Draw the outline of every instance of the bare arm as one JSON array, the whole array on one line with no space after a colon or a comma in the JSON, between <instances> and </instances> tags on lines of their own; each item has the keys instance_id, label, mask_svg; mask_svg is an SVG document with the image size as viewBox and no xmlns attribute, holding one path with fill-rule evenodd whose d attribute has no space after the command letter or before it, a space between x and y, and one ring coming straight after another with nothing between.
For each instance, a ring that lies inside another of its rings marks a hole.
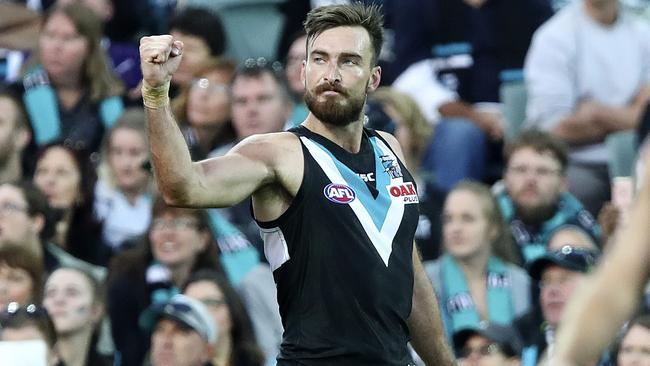
<instances>
[{"instance_id":1,"label":"bare arm","mask_svg":"<svg viewBox=\"0 0 650 366\"><path fill-rule=\"evenodd\" d=\"M650 171L646 171L644 183L637 197L628 223L615 239L611 249L602 260L602 264L595 273L567 306L556 342L556 353L552 366L581 366L593 361L613 338L624 322L630 318L637 307L650 273L650 238L648 227L650 219Z\"/></svg>"},{"instance_id":2,"label":"bare arm","mask_svg":"<svg viewBox=\"0 0 650 366\"><path fill-rule=\"evenodd\" d=\"M411 334L412 339L411 343L418 354L427 365L434 366L448 366L455 365L454 358L447 342L443 326L441 319L437 300L433 290L432 285L425 272L422 265L417 248L414 243L413 254L414 286L413 293L413 301L411 314L408 320L408 324Z\"/></svg>"},{"instance_id":3,"label":"bare arm","mask_svg":"<svg viewBox=\"0 0 650 366\"><path fill-rule=\"evenodd\" d=\"M195 207L222 206L229 206L241 201L252 194L257 189L275 178L274 172L270 165L273 161L272 144L269 137L252 138L244 141L237 146L226 156L195 163L192 162L188 148L180 130L172 114L167 94L172 74L177 68L182 56L182 42L174 41L171 36L143 37L140 44L141 65L143 73L143 95L146 111L152 161L156 178L160 191L167 202L174 205Z\"/></svg>"}]
</instances>

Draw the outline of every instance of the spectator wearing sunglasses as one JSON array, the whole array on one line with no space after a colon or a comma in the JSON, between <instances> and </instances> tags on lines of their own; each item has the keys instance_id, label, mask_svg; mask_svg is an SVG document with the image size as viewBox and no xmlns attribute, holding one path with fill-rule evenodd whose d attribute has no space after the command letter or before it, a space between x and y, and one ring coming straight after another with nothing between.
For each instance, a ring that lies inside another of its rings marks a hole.
<instances>
[{"instance_id":1,"label":"spectator wearing sunglasses","mask_svg":"<svg viewBox=\"0 0 650 366\"><path fill-rule=\"evenodd\" d=\"M155 304L145 311L140 319L142 328L152 333L151 340L151 352L150 357L152 366L172 365L177 366L206 366L211 365L209 361L214 353L214 346L217 342L218 336L218 330L205 305L199 301L180 294L174 296L167 303Z\"/></svg>"},{"instance_id":2,"label":"spectator wearing sunglasses","mask_svg":"<svg viewBox=\"0 0 650 366\"><path fill-rule=\"evenodd\" d=\"M33 304L26 304L22 306L16 302L11 302L0 314L0 341L4 342L21 341L43 341L46 345L46 361L48 365L63 366L58 357L54 348L57 341L57 337L54 325L46 310L38 305Z\"/></svg>"},{"instance_id":3,"label":"spectator wearing sunglasses","mask_svg":"<svg viewBox=\"0 0 650 366\"><path fill-rule=\"evenodd\" d=\"M453 339L456 353L460 366L519 366L521 363L520 357L521 349L521 342L513 328L493 324L489 324L484 327L462 329L454 334Z\"/></svg>"},{"instance_id":4,"label":"spectator wearing sunglasses","mask_svg":"<svg viewBox=\"0 0 650 366\"><path fill-rule=\"evenodd\" d=\"M595 266L598 256L598 252L569 245L565 245L559 249L548 253L531 262L527 268L533 282L533 297L538 299L532 311L516 321L515 325L522 336L525 347L522 356L522 366L536 365L544 353L552 354L556 330L558 327L566 305L582 282L589 271Z\"/></svg>"},{"instance_id":5,"label":"spectator wearing sunglasses","mask_svg":"<svg viewBox=\"0 0 650 366\"><path fill-rule=\"evenodd\" d=\"M190 276L184 288L184 294L201 302L206 306L211 316L212 321L219 330L219 338L216 344L216 351L212 362L214 366L262 366L264 362L264 357L261 350L257 344L249 315L240 297L225 276L217 272L206 270L201 270Z\"/></svg>"},{"instance_id":6,"label":"spectator wearing sunglasses","mask_svg":"<svg viewBox=\"0 0 650 366\"><path fill-rule=\"evenodd\" d=\"M189 85L181 89L180 95L174 99L172 103L175 114L178 118L178 123L188 145L193 160L197 161L205 159L209 153L223 145L232 143L235 139L235 133L231 121L231 104L230 85L236 66L234 62L224 59L218 59L204 64L195 72Z\"/></svg>"}]
</instances>

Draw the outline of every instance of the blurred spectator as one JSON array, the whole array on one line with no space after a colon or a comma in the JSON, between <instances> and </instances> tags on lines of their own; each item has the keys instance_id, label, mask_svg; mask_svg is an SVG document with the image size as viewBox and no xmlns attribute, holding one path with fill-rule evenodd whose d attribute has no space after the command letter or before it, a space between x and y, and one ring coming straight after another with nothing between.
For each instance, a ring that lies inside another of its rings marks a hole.
<instances>
[{"instance_id":1,"label":"blurred spectator","mask_svg":"<svg viewBox=\"0 0 650 366\"><path fill-rule=\"evenodd\" d=\"M528 270L533 282L533 289L534 303L532 311L515 321L515 325L524 343L524 351L522 355L522 366L529 366L536 365L544 353L551 353L556 331L566 305L582 282L587 274L596 264L598 256L597 252L566 245L555 251L549 252L530 263ZM540 293L537 299L536 293Z\"/></svg>"},{"instance_id":2,"label":"blurred spectator","mask_svg":"<svg viewBox=\"0 0 650 366\"><path fill-rule=\"evenodd\" d=\"M455 333L453 337L453 343L460 366L518 366L522 363L520 358L522 345L520 340L514 329L510 327L505 327L493 324L489 324L478 328L469 328L463 329Z\"/></svg>"},{"instance_id":3,"label":"blurred spectator","mask_svg":"<svg viewBox=\"0 0 650 366\"><path fill-rule=\"evenodd\" d=\"M504 325L510 325L514 318L528 311L530 304L529 293L530 281L524 270L511 263L516 257L506 228L495 201L488 188L482 184L471 182L462 182L450 192L445 202L443 214L443 240L446 253L438 260L425 263L425 269L434 286L441 309L441 313L449 338L454 332L467 327L477 327L483 321Z\"/></svg>"},{"instance_id":4,"label":"blurred spectator","mask_svg":"<svg viewBox=\"0 0 650 366\"><path fill-rule=\"evenodd\" d=\"M211 152L222 145L230 143L236 138L231 121L231 107L230 84L234 73L235 65L230 61L221 58L220 60L209 63L193 74L193 78L189 86L183 89L178 97L173 102L174 114L177 118L180 126L189 148L193 161L204 160Z\"/></svg>"},{"instance_id":5,"label":"blurred spectator","mask_svg":"<svg viewBox=\"0 0 650 366\"><path fill-rule=\"evenodd\" d=\"M567 174L570 189L593 215L597 215L601 206L610 197L610 178L608 172L608 151L603 141L612 133L635 129L650 97L650 29L647 23L629 13L620 5L618 0L580 0L566 6L536 32L526 62L525 73L528 96L527 114L528 124L547 130L568 143L571 147Z\"/></svg>"},{"instance_id":6,"label":"blurred spectator","mask_svg":"<svg viewBox=\"0 0 650 366\"><path fill-rule=\"evenodd\" d=\"M221 20L218 16L204 9L188 7L188 8L179 9L173 16L170 21L169 28L169 32L175 39L183 42L183 56L181 62L172 79L172 84L178 89L189 85L195 73L199 68L223 55L226 45L226 40Z\"/></svg>"},{"instance_id":7,"label":"blurred spectator","mask_svg":"<svg viewBox=\"0 0 650 366\"><path fill-rule=\"evenodd\" d=\"M302 123L308 115L308 110L303 100L305 89L305 85L301 78L302 66L307 57L306 52L306 45L307 39L305 31L303 29L294 35L285 58L285 72L288 86L293 102L293 111L290 120L290 125L294 127Z\"/></svg>"},{"instance_id":8,"label":"blurred spectator","mask_svg":"<svg viewBox=\"0 0 650 366\"><path fill-rule=\"evenodd\" d=\"M211 363L215 366L227 366L231 365L244 366L261 366L265 365L263 353L256 342L250 318L241 299L226 277L218 272L203 270L192 274L185 284L183 292L186 296L200 301L206 306L219 333L218 341L215 346L215 353Z\"/></svg>"},{"instance_id":9,"label":"blurred spectator","mask_svg":"<svg viewBox=\"0 0 650 366\"><path fill-rule=\"evenodd\" d=\"M111 365L111 358L97 353L96 345L98 340L99 327L104 311L103 297L101 293L101 287L93 275L81 269L69 267L62 267L53 272L46 281L43 299L43 305L47 310L53 320L57 334L56 348L60 357L66 366L103 365Z\"/></svg>"},{"instance_id":10,"label":"blurred spectator","mask_svg":"<svg viewBox=\"0 0 650 366\"><path fill-rule=\"evenodd\" d=\"M241 61L248 57L261 56L272 59L277 59L276 51L280 41L281 32L285 23L284 15L279 11L279 5L288 0L181 0L186 6L206 9L220 17L222 21L227 45L226 54L236 60ZM306 12L302 14L301 21L305 18Z\"/></svg>"},{"instance_id":11,"label":"blurred spectator","mask_svg":"<svg viewBox=\"0 0 650 366\"><path fill-rule=\"evenodd\" d=\"M50 241L54 232L54 223L51 217L52 215L46 197L30 182L25 182L7 183L0 185L0 207L8 207L0 217L0 247L11 245L19 245L34 254L43 263L45 271L50 273L60 266L73 266L83 268L93 273L99 281L106 276L106 268L95 266L74 257Z\"/></svg>"},{"instance_id":12,"label":"blurred spectator","mask_svg":"<svg viewBox=\"0 0 650 366\"><path fill-rule=\"evenodd\" d=\"M535 29L553 14L548 0L465 0L461 1L435 1L427 7L433 14L425 19L433 24L433 60L422 78L427 78L432 72L447 91L444 102L436 92L432 97L439 106L439 111L442 118L438 125L426 163L427 168L433 171L438 187L447 193L461 179L471 179L492 182L500 176L502 142L504 134L504 120L499 101L500 76L505 71L522 68L530 40ZM421 92L419 88L411 88L397 80L395 84L397 89L407 91L414 96ZM419 11L419 7L413 7L414 11Z\"/></svg>"},{"instance_id":13,"label":"blurred spectator","mask_svg":"<svg viewBox=\"0 0 650 366\"><path fill-rule=\"evenodd\" d=\"M23 341L41 341L45 343L46 352L45 356L46 360L42 362L43 364L59 366L63 366L60 361L55 348L57 337L54 325L45 308L32 304L21 305L17 303L10 303L8 307L0 313L0 341L6 342ZM26 359L33 355L20 354L19 357Z\"/></svg>"},{"instance_id":14,"label":"blurred spectator","mask_svg":"<svg viewBox=\"0 0 650 366\"><path fill-rule=\"evenodd\" d=\"M611 354L612 366L645 366L650 365L650 315L645 314L636 317L626 324L621 334L613 345Z\"/></svg>"},{"instance_id":15,"label":"blurred spectator","mask_svg":"<svg viewBox=\"0 0 650 366\"><path fill-rule=\"evenodd\" d=\"M236 70L231 87L231 100L232 122L236 136L236 143L255 134L261 134L282 131L287 123L291 114L292 106L291 100L284 75L278 63L271 62L263 58L254 59L250 58L243 62ZM250 198L232 207L217 210L224 218L237 227L258 250L263 254L263 245L258 226L251 216ZM236 144L234 143L224 145L213 152L210 156L219 156L224 155Z\"/></svg>"},{"instance_id":16,"label":"blurred spectator","mask_svg":"<svg viewBox=\"0 0 650 366\"><path fill-rule=\"evenodd\" d=\"M110 60L110 68L123 82L131 98L135 97L140 98L139 85L142 75L140 68L138 43L134 33L136 29L131 28L140 25L137 23L133 24L132 20L127 19L133 16L123 11L121 4L122 0L56 0L56 6L63 6L74 3L80 3L92 10L101 22L104 36L102 37L101 44ZM139 1L131 1L131 11L137 15L144 16L144 10ZM116 32L114 27L104 27L116 23L121 23L126 29ZM116 22L111 22L116 16L123 19L115 19ZM157 33L146 33L149 34L159 34Z\"/></svg>"},{"instance_id":17,"label":"blurred spectator","mask_svg":"<svg viewBox=\"0 0 650 366\"><path fill-rule=\"evenodd\" d=\"M181 295L176 295L164 303L152 305L142 317L141 321L144 328L151 333L151 366L203 366L212 365L208 362L214 355L214 346L218 341L221 330L216 328L205 305L194 299Z\"/></svg>"},{"instance_id":18,"label":"blurred spectator","mask_svg":"<svg viewBox=\"0 0 650 366\"><path fill-rule=\"evenodd\" d=\"M24 175L24 165L23 154L31 139L31 134L26 113L21 102L15 94L3 89L0 93L0 183L4 183L21 180Z\"/></svg>"},{"instance_id":19,"label":"blurred spectator","mask_svg":"<svg viewBox=\"0 0 650 366\"><path fill-rule=\"evenodd\" d=\"M261 263L246 275L239 285L239 290L251 320L254 330L255 336L266 357L267 364L274 364L279 351L284 329L280 315L275 281L269 265L265 263Z\"/></svg>"},{"instance_id":20,"label":"blurred spectator","mask_svg":"<svg viewBox=\"0 0 650 366\"><path fill-rule=\"evenodd\" d=\"M71 146L97 152L105 129L109 128L122 113L123 105L120 96L123 91L122 85L110 71L105 53L100 43L102 35L101 22L92 11L83 5L76 3L59 7L54 7L46 14L40 36L38 52L31 62L22 82L24 89L23 100L33 128L35 142L40 146L55 140L64 140Z\"/></svg>"},{"instance_id":21,"label":"blurred spectator","mask_svg":"<svg viewBox=\"0 0 650 366\"><path fill-rule=\"evenodd\" d=\"M43 290L44 269L42 260L34 253L30 251L26 248L15 245L4 245L0 247L0 311L5 311L9 303L14 302L23 306L32 303L39 304L42 296Z\"/></svg>"},{"instance_id":22,"label":"blurred spectator","mask_svg":"<svg viewBox=\"0 0 650 366\"><path fill-rule=\"evenodd\" d=\"M222 270L218 260L217 247L211 237L208 218L205 211L170 207L165 204L161 197L154 201L152 212L152 221L145 239L134 248L121 253L112 259L108 288L108 309L111 321L113 337L119 358L122 366L141 366L148 347L148 339L138 326L138 317L149 305L165 303L175 294L179 293L180 288L194 271L201 269Z\"/></svg>"},{"instance_id":23,"label":"blurred spectator","mask_svg":"<svg viewBox=\"0 0 650 366\"><path fill-rule=\"evenodd\" d=\"M111 129L106 136L102 149L102 156L99 168L99 179L95 187L95 195L94 210L98 218L103 224L103 241L110 246L112 252L118 252L124 249L123 245L126 241L134 239L145 233L150 223L153 187L153 178L145 166L149 156L143 109L134 108L127 110Z\"/></svg>"},{"instance_id":24,"label":"blurred spectator","mask_svg":"<svg viewBox=\"0 0 650 366\"><path fill-rule=\"evenodd\" d=\"M102 224L94 217L94 189L96 181L96 176L94 168L90 162L86 153L73 149L66 145L55 143L44 146L37 157L35 173L33 179L35 184L45 195L50 206L55 212L55 232L52 241L67 252L76 257L87 262L97 265L105 266L110 256L109 250L102 240Z\"/></svg>"},{"instance_id":25,"label":"blurred spectator","mask_svg":"<svg viewBox=\"0 0 650 366\"><path fill-rule=\"evenodd\" d=\"M388 87L380 87L368 97L366 105L366 114L368 118L367 127L393 134L399 142L405 157L405 163L418 185L420 215L415 237L416 242L420 248L423 260L435 259L440 255L441 227L440 217L444 200L444 194L437 189L430 174L425 170L420 169L423 158L433 134L433 129L422 114L414 100L408 95Z\"/></svg>"},{"instance_id":26,"label":"blurred spectator","mask_svg":"<svg viewBox=\"0 0 650 366\"><path fill-rule=\"evenodd\" d=\"M566 225L573 225L582 229L591 236L592 240L599 245L601 231L597 222L575 197L567 192L567 157L566 148L562 142L548 133L529 129L506 145L504 152L506 163L504 178L504 184L495 188L495 193L501 212L510 226L510 230L524 261L528 262L546 253L550 236L558 229Z\"/></svg>"}]
</instances>

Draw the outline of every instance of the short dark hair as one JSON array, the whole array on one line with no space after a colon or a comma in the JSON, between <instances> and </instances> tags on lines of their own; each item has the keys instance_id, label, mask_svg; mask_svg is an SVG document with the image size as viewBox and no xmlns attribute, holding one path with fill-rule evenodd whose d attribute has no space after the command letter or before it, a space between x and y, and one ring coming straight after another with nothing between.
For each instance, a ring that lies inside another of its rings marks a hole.
<instances>
[{"instance_id":1,"label":"short dark hair","mask_svg":"<svg viewBox=\"0 0 650 366\"><path fill-rule=\"evenodd\" d=\"M535 129L530 129L523 132L515 139L505 144L504 157L507 164L514 153L519 150L525 148L533 148L537 153L550 152L560 164L563 174L566 170L568 162L568 149L565 143L561 140L546 132Z\"/></svg>"},{"instance_id":2,"label":"short dark hair","mask_svg":"<svg viewBox=\"0 0 650 366\"><path fill-rule=\"evenodd\" d=\"M316 37L325 31L333 28L345 26L359 26L364 28L368 32L374 52L373 53L372 65L376 64L380 54L383 42L383 21L382 6L374 4L364 4L360 2L356 2L348 5L334 5L315 8L308 13L304 25L305 30L307 35L308 43Z\"/></svg>"},{"instance_id":3,"label":"short dark hair","mask_svg":"<svg viewBox=\"0 0 650 366\"><path fill-rule=\"evenodd\" d=\"M286 78L282 64L278 61L270 61L263 57L256 58L249 58L240 63L235 70L231 83L231 87L240 77L260 79L265 74L270 75L276 83L281 92L282 97L288 100L290 95Z\"/></svg>"},{"instance_id":4,"label":"short dark hair","mask_svg":"<svg viewBox=\"0 0 650 366\"><path fill-rule=\"evenodd\" d=\"M34 217L41 214L44 220L44 225L39 236L42 241L47 241L54 235L55 229L55 224L53 221L53 213L51 208L48 203L47 198L43 192L39 189L30 181L23 180L6 184L8 184L20 190L27 204L27 211L30 217Z\"/></svg>"},{"instance_id":5,"label":"short dark hair","mask_svg":"<svg viewBox=\"0 0 650 366\"><path fill-rule=\"evenodd\" d=\"M212 56L220 56L224 53L226 46L226 39L223 25L218 15L202 8L194 7L188 7L174 14L169 24L169 29L179 31L186 34L198 37L205 41L209 48Z\"/></svg>"},{"instance_id":6,"label":"short dark hair","mask_svg":"<svg viewBox=\"0 0 650 366\"><path fill-rule=\"evenodd\" d=\"M30 300L33 303L40 304L42 299L43 289L43 282L45 270L43 260L33 252L23 246L21 246L17 243L12 245L5 245L0 248L0 264L15 269L21 269L27 272L32 282L32 290Z\"/></svg>"}]
</instances>

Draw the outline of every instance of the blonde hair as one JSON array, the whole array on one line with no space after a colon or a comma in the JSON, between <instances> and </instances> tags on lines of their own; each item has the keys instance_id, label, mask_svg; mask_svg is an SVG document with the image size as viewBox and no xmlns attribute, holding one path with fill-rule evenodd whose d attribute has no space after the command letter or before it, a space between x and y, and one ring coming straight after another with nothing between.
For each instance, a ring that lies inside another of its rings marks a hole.
<instances>
[{"instance_id":1,"label":"blonde hair","mask_svg":"<svg viewBox=\"0 0 650 366\"><path fill-rule=\"evenodd\" d=\"M108 156L112 137L117 130L122 129L128 129L137 132L143 139L147 147L148 145L148 138L145 123L145 114L143 109L138 107L133 107L125 110L122 115L105 135L102 141L100 162L97 170L99 179L105 182L112 188L116 188L117 184L112 170L108 162ZM150 176L148 187L144 190L147 192L152 192L153 186L153 180Z\"/></svg>"},{"instance_id":2,"label":"blonde hair","mask_svg":"<svg viewBox=\"0 0 650 366\"><path fill-rule=\"evenodd\" d=\"M392 107L399 116L400 120L396 122L404 125L409 131L411 136L412 142L411 151L404 151L412 159L415 164L419 164L430 142L433 132L433 126L427 121L416 102L408 95L398 91L390 87L380 87L369 97L377 101L385 108L388 106ZM413 169L417 167L410 163L409 168Z\"/></svg>"},{"instance_id":3,"label":"blonde hair","mask_svg":"<svg viewBox=\"0 0 650 366\"><path fill-rule=\"evenodd\" d=\"M489 187L482 183L471 181L462 181L453 188L449 194L459 191L466 191L475 195L480 203L481 211L486 218L489 227L495 229L495 234L494 239L490 242L493 255L494 255L505 261L517 264L522 264L513 243L509 228L502 215L497 202Z\"/></svg>"}]
</instances>

